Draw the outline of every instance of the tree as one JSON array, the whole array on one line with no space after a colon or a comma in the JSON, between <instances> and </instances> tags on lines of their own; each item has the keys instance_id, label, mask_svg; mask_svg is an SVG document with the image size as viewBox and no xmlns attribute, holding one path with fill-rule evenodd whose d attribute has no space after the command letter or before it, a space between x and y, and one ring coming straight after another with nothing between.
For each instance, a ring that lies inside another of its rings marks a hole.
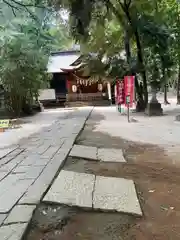
<instances>
[{"instance_id":1,"label":"tree","mask_svg":"<svg viewBox=\"0 0 180 240\"><path fill-rule=\"evenodd\" d=\"M48 59L48 55L46 55L44 49L40 48L35 44L37 43L30 38L33 36L29 36L21 33L14 33L14 35L5 35L2 40L2 37L0 42L1 48L0 64L1 84L5 90L6 96L6 103L8 108L14 115L19 116L21 113L23 108L28 105L31 105L33 101L38 95L38 91L46 82L48 77L46 72L46 68Z\"/></svg>"},{"instance_id":2,"label":"tree","mask_svg":"<svg viewBox=\"0 0 180 240\"><path fill-rule=\"evenodd\" d=\"M1 76L0 83L3 87L5 91L7 108L15 115L18 116L24 111L30 111L30 107L35 99L37 99L39 89L48 85L49 76L46 71L47 62L49 57L50 51L56 51L65 48L73 40L68 36L67 27L61 20L57 13L51 12L47 8L38 6L36 9L33 5L25 5L24 1L20 2L15 0L16 1L3 1L3 10L0 16L0 30L1 34L0 41L1 52L0 61L0 72ZM12 21L7 21L7 17L11 20Z\"/></svg>"},{"instance_id":3,"label":"tree","mask_svg":"<svg viewBox=\"0 0 180 240\"><path fill-rule=\"evenodd\" d=\"M122 61L121 57L119 53L125 50L126 54L126 59L128 67L128 72L136 76L135 82L139 105L144 109L148 101L148 96L147 85L153 83L153 87L155 82L159 83L164 84L166 91L166 84L168 80L167 75L172 67L172 48L170 43L172 25L174 24L175 17L174 12L176 8L175 0L160 0L158 1L146 0L68 0L40 1L34 1L30 2L23 0L23 7L32 7L52 9L53 6L57 9L67 9L69 12L71 31L76 40L84 43L85 49L94 50L97 54L98 58L102 59L104 54L109 59L108 63L114 67L114 62ZM156 63L161 70L158 75L158 79L151 79L155 76L152 72L153 69L157 74L157 68ZM168 20L168 13L171 13L172 19ZM143 88L139 86L141 81L143 82ZM14 3L17 0L9 0ZM170 24L172 20L173 24Z\"/></svg>"},{"instance_id":4,"label":"tree","mask_svg":"<svg viewBox=\"0 0 180 240\"><path fill-rule=\"evenodd\" d=\"M148 82L146 69L147 67L145 63L144 54L144 48L147 46L144 46L144 39L147 39L145 32L149 32L148 37L153 43L155 47L157 44L162 45L162 41L160 41L159 37L162 37L162 34L157 34L156 30L161 31L162 27L156 19L152 17L154 10L154 1L147 1L143 0L139 1L135 0L122 0L118 1L106 0L90 0L86 1L78 0L65 0L63 1L55 1L52 3L61 7L66 7L69 11L72 30L73 35L79 40L82 41L82 39L88 42L87 39L92 39L92 32L91 30L93 25L96 25L98 33L95 33L94 37L100 38L97 36L102 34L98 31L100 27L106 29L106 21L110 19L116 19L117 22L116 27L118 24L121 29L119 35L119 39L123 39L120 34L123 34L124 38L124 43L126 54L128 64L131 65L131 58L135 59L134 58L134 53L136 53L136 58L138 69L138 73L140 73L143 83L143 92L142 94L139 87L139 83L136 77L136 88L140 98L144 100L144 107L148 101L148 97L147 86ZM102 42L101 50L103 49L105 45ZM108 50L113 48L109 45ZM96 41L99 43L95 46L98 46L100 42ZM167 36L165 33L163 37ZM139 95L145 95L142 97ZM131 66L128 67L131 69Z\"/></svg>"}]
</instances>

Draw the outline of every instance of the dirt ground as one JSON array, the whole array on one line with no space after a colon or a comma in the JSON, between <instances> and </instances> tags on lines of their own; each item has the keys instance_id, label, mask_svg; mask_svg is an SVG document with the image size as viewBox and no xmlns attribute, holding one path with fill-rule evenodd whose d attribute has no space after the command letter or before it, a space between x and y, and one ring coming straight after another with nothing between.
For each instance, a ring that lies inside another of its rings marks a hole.
<instances>
[{"instance_id":1,"label":"dirt ground","mask_svg":"<svg viewBox=\"0 0 180 240\"><path fill-rule=\"evenodd\" d=\"M179 166L174 164L174 159L170 158L164 151L156 146L146 144L146 145L130 142L120 138L112 138L111 136L98 132L92 132L93 129L102 116L94 116L88 120L84 130L77 140L78 144L101 147L112 148L122 148L126 159L128 163L101 163L93 161L89 161L82 159L68 158L63 169L81 172L92 173L103 176L122 177L129 179L133 179L135 183L139 200L143 211L143 217L139 218L125 214L113 213L87 212L77 209L61 206L39 206L34 216L29 233L26 240L118 240L180 240L180 170Z\"/></svg>"}]
</instances>

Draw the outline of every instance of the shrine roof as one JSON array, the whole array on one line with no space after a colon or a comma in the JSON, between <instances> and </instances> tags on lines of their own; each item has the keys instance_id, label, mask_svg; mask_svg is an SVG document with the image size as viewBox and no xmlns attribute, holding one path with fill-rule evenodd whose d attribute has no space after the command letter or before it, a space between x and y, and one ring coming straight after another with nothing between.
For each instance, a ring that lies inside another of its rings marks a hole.
<instances>
[{"instance_id":1,"label":"shrine roof","mask_svg":"<svg viewBox=\"0 0 180 240\"><path fill-rule=\"evenodd\" d=\"M67 69L71 70L75 68L72 65L79 59L81 55L80 51L74 50L70 50L68 51L64 51L54 52L50 55L47 67L47 71L50 73L60 73L64 71L61 69Z\"/></svg>"}]
</instances>

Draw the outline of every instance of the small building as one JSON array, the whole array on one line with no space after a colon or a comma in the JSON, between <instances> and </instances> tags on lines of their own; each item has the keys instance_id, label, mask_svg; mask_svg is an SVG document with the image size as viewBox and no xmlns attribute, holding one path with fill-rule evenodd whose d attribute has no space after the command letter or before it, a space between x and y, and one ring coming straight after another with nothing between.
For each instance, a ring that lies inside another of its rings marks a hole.
<instances>
[{"instance_id":1,"label":"small building","mask_svg":"<svg viewBox=\"0 0 180 240\"><path fill-rule=\"evenodd\" d=\"M104 81L100 82L90 76L86 70L85 72L83 67L82 69L82 56L79 50L70 50L68 51L55 52L51 54L47 68L48 68L48 72L52 74L52 79L50 82L50 89L55 91L54 97L57 104L63 104L66 106L89 105L109 105L111 102L111 95L110 84L108 81Z\"/></svg>"}]
</instances>

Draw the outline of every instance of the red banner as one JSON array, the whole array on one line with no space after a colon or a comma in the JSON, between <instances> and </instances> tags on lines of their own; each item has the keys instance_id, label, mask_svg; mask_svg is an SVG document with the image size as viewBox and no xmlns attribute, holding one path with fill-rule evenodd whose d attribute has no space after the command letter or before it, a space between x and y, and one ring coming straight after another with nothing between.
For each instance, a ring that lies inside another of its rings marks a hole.
<instances>
[{"instance_id":1,"label":"red banner","mask_svg":"<svg viewBox=\"0 0 180 240\"><path fill-rule=\"evenodd\" d=\"M117 104L124 104L125 103L124 90L124 81L121 81L117 80L116 85L116 94L117 92L116 98Z\"/></svg>"},{"instance_id":2,"label":"red banner","mask_svg":"<svg viewBox=\"0 0 180 240\"><path fill-rule=\"evenodd\" d=\"M129 107L133 107L134 97L134 88L135 86L134 81L135 77L133 76L125 76L124 79L124 83L125 99L125 105L128 106L129 104Z\"/></svg>"}]
</instances>

